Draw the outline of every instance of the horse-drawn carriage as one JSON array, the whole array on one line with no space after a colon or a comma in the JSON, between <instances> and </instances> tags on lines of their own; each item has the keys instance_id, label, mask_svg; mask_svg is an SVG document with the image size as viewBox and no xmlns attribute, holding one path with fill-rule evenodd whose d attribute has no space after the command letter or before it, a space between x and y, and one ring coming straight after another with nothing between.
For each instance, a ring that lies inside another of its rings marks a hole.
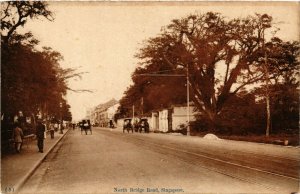
<instances>
[{"instance_id":1,"label":"horse-drawn carriage","mask_svg":"<svg viewBox=\"0 0 300 194\"><path fill-rule=\"evenodd\" d=\"M146 118L142 118L138 120L140 121L134 123L133 125L132 122L132 118L126 118L125 120L124 118L123 130L123 134L127 129L127 132L131 131L133 134L133 131L138 132L142 133L140 132L144 131L145 133L149 133L149 124L147 119Z\"/></svg>"},{"instance_id":2,"label":"horse-drawn carriage","mask_svg":"<svg viewBox=\"0 0 300 194\"><path fill-rule=\"evenodd\" d=\"M138 123L138 127L137 127L139 132L141 133L143 130L145 133L149 133L149 124L147 119L145 118L141 118L139 122Z\"/></svg>"},{"instance_id":3,"label":"horse-drawn carriage","mask_svg":"<svg viewBox=\"0 0 300 194\"><path fill-rule=\"evenodd\" d=\"M81 135L83 131L84 131L87 136L87 134L88 132L86 131L90 131L90 134L92 134L92 129L91 125L90 120L81 120L83 121L79 122L79 124L81 131Z\"/></svg>"},{"instance_id":4,"label":"horse-drawn carriage","mask_svg":"<svg viewBox=\"0 0 300 194\"><path fill-rule=\"evenodd\" d=\"M133 134L133 126L131 122L133 120L130 118L126 118L128 119L124 119L123 129L123 133L124 133L126 129L129 134L129 131L132 131Z\"/></svg>"}]
</instances>

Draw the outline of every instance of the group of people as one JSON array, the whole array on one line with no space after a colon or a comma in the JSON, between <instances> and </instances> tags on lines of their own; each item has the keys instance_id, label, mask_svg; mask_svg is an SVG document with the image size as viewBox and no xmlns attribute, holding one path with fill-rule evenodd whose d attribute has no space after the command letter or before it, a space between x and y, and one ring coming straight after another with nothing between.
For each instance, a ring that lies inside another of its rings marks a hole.
<instances>
[{"instance_id":1,"label":"group of people","mask_svg":"<svg viewBox=\"0 0 300 194\"><path fill-rule=\"evenodd\" d=\"M15 149L17 153L20 153L22 147L24 136L23 130L19 124L20 123L15 123L13 129L12 138L14 142L15 146ZM44 143L46 127L42 120L38 120L37 122L36 129L36 136L38 149L40 153L43 153ZM49 128L51 139L54 139L54 132L58 130L58 125L56 122L55 124L51 123L49 126Z\"/></svg>"}]
</instances>

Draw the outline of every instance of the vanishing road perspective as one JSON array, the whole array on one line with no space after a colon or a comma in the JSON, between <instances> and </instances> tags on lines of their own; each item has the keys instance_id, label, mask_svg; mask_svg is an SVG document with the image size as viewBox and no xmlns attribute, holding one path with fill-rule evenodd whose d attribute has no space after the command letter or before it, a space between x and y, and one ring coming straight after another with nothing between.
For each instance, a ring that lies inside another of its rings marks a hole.
<instances>
[{"instance_id":1,"label":"vanishing road perspective","mask_svg":"<svg viewBox=\"0 0 300 194\"><path fill-rule=\"evenodd\" d=\"M1 194L42 194L208 194L300 194L300 141L299 137L300 73L300 3L295 1L177 1L143 0L131 1L125 0L37 1L13 0L0 2L1 31Z\"/></svg>"},{"instance_id":2,"label":"vanishing road perspective","mask_svg":"<svg viewBox=\"0 0 300 194\"><path fill-rule=\"evenodd\" d=\"M222 140L215 140L153 133L149 134L141 133L122 133L123 130L94 127L92 135L81 134L80 129L69 130L66 135L44 161L22 188L20 193L128 193L219 193L265 193L292 193L298 191L299 185L299 149L287 147Z\"/></svg>"}]
</instances>

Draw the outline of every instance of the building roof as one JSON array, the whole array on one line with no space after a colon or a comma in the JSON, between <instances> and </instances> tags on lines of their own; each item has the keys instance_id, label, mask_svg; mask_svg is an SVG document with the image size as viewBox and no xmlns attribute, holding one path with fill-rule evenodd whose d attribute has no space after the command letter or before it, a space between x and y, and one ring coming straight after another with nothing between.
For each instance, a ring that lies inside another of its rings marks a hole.
<instances>
[{"instance_id":1,"label":"building roof","mask_svg":"<svg viewBox=\"0 0 300 194\"><path fill-rule=\"evenodd\" d=\"M110 107L114 106L114 105L118 104L118 101L113 98L114 99L112 99L105 103L97 105L95 109L95 110L99 111L103 111L109 108Z\"/></svg>"},{"instance_id":2,"label":"building roof","mask_svg":"<svg viewBox=\"0 0 300 194\"><path fill-rule=\"evenodd\" d=\"M158 112L164 110L172 109L176 107L187 107L187 103L184 103L180 104L173 104L165 108L160 108L154 109L149 112L151 114L153 112ZM191 102L190 100L189 105L191 108L195 106L194 102L192 100Z\"/></svg>"}]
</instances>

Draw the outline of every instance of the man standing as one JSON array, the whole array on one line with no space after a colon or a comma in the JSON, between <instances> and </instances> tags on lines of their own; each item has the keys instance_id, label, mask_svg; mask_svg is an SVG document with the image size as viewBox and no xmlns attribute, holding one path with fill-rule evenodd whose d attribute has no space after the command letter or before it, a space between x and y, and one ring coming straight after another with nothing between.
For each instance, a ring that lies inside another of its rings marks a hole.
<instances>
[{"instance_id":1,"label":"man standing","mask_svg":"<svg viewBox=\"0 0 300 194\"><path fill-rule=\"evenodd\" d=\"M22 140L24 136L23 133L22 129L18 126L20 125L16 123L14 128L13 131L13 138L15 145L15 149L17 153L20 153L21 146L22 144Z\"/></svg>"},{"instance_id":2,"label":"man standing","mask_svg":"<svg viewBox=\"0 0 300 194\"><path fill-rule=\"evenodd\" d=\"M49 125L50 131L51 139L54 139L54 133L55 129L54 128L54 124L52 123L50 123L50 127Z\"/></svg>"},{"instance_id":3,"label":"man standing","mask_svg":"<svg viewBox=\"0 0 300 194\"><path fill-rule=\"evenodd\" d=\"M39 120L36 127L37 144L38 146L39 152L43 153L44 139L45 125Z\"/></svg>"}]
</instances>

